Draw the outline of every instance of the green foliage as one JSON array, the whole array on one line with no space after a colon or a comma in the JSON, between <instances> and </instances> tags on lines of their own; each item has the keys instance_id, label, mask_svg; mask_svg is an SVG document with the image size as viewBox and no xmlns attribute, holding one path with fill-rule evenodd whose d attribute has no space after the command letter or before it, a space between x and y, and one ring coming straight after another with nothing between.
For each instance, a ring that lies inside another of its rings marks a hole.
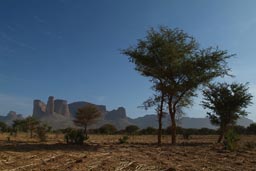
<instances>
[{"instance_id":1,"label":"green foliage","mask_svg":"<svg viewBox=\"0 0 256 171\"><path fill-rule=\"evenodd\" d=\"M135 134L139 129L139 127L135 125L130 125L125 128L125 132L131 135L131 134Z\"/></svg>"},{"instance_id":2,"label":"green foliage","mask_svg":"<svg viewBox=\"0 0 256 171\"><path fill-rule=\"evenodd\" d=\"M119 143L122 144L127 143L129 138L126 134L125 136L124 136L120 138L119 139Z\"/></svg>"},{"instance_id":3,"label":"green foliage","mask_svg":"<svg viewBox=\"0 0 256 171\"><path fill-rule=\"evenodd\" d=\"M49 127L45 124L41 125L36 128L36 134L39 139L41 142L45 142L47 138L47 132L49 131Z\"/></svg>"},{"instance_id":4,"label":"green foliage","mask_svg":"<svg viewBox=\"0 0 256 171\"><path fill-rule=\"evenodd\" d=\"M158 31L152 28L147 32L145 39L139 39L137 45L123 50L122 53L128 56L130 61L135 64L135 69L142 75L150 78L150 79L154 85L156 91L159 91L166 95L168 107L172 122L172 143L176 144L176 123L175 119L176 115L176 111L191 104L192 102L191 98L196 95L195 93L198 87L207 83L219 76L228 75L229 67L228 69L226 60L232 56L227 54L227 51L223 51L215 48L200 49L198 44L194 38L183 31L179 29L172 29L161 26Z\"/></svg>"},{"instance_id":5,"label":"green foliage","mask_svg":"<svg viewBox=\"0 0 256 171\"><path fill-rule=\"evenodd\" d=\"M223 134L225 134L226 130L231 126L234 125L239 117L248 115L247 114L247 112L243 109L245 108L249 105L251 104L252 96L249 92L248 94L248 89L247 84L242 84L234 83L230 84L224 83L217 83L215 84L210 84L207 90L206 88L203 92L204 98L202 103L203 107L208 109L212 112L207 113L209 117L212 124L221 126L220 127L220 137L218 141L219 142L221 142Z\"/></svg>"},{"instance_id":6,"label":"green foliage","mask_svg":"<svg viewBox=\"0 0 256 171\"><path fill-rule=\"evenodd\" d=\"M83 130L79 129L70 129L65 133L64 138L67 144L79 144L79 145L83 144L84 140L86 140L86 137L84 135Z\"/></svg>"},{"instance_id":7,"label":"green foliage","mask_svg":"<svg viewBox=\"0 0 256 171\"><path fill-rule=\"evenodd\" d=\"M8 127L4 122L0 122L0 132L6 132L8 128Z\"/></svg>"},{"instance_id":8,"label":"green foliage","mask_svg":"<svg viewBox=\"0 0 256 171\"><path fill-rule=\"evenodd\" d=\"M194 135L213 135L217 134L217 131L213 129L205 128L195 129L197 128L187 128L177 127L177 134L180 134L184 136L182 137L186 139L187 135L189 139L189 136ZM170 134L171 130L171 127L170 126L166 128L165 131L166 134Z\"/></svg>"},{"instance_id":9,"label":"green foliage","mask_svg":"<svg viewBox=\"0 0 256 171\"><path fill-rule=\"evenodd\" d=\"M185 129L179 126L177 126L176 129L176 133L178 134L182 134L183 133L183 129ZM169 126L165 129L164 133L167 134L172 134L172 130L171 126Z\"/></svg>"},{"instance_id":10,"label":"green foliage","mask_svg":"<svg viewBox=\"0 0 256 171\"><path fill-rule=\"evenodd\" d=\"M224 144L224 148L228 150L233 151L237 150L238 146L239 136L233 129L229 129L225 135L224 142L223 142Z\"/></svg>"},{"instance_id":11,"label":"green foliage","mask_svg":"<svg viewBox=\"0 0 256 171\"><path fill-rule=\"evenodd\" d=\"M198 128L197 134L200 135L212 135L217 134L217 131L213 129L205 128L200 128L199 130Z\"/></svg>"},{"instance_id":12,"label":"green foliage","mask_svg":"<svg viewBox=\"0 0 256 171\"><path fill-rule=\"evenodd\" d=\"M63 129L61 129L57 132L63 132L61 133L65 134L72 131L74 129L70 127L67 128Z\"/></svg>"},{"instance_id":13,"label":"green foliage","mask_svg":"<svg viewBox=\"0 0 256 171\"><path fill-rule=\"evenodd\" d=\"M104 134L114 134L117 130L115 126L111 124L106 124L102 126L99 128L99 133Z\"/></svg>"},{"instance_id":14,"label":"green foliage","mask_svg":"<svg viewBox=\"0 0 256 171\"><path fill-rule=\"evenodd\" d=\"M24 120L26 127L30 132L30 138L32 138L32 134L34 130L37 130L35 129L39 126L40 122L34 118L30 116L28 117Z\"/></svg>"},{"instance_id":15,"label":"green foliage","mask_svg":"<svg viewBox=\"0 0 256 171\"><path fill-rule=\"evenodd\" d=\"M12 125L13 131L18 131L27 132L28 130L28 129L27 125L26 120L14 120Z\"/></svg>"},{"instance_id":16,"label":"green foliage","mask_svg":"<svg viewBox=\"0 0 256 171\"><path fill-rule=\"evenodd\" d=\"M146 135L156 135L158 131L156 128L150 127L146 127L148 128L142 129L139 131L139 134Z\"/></svg>"}]
</instances>

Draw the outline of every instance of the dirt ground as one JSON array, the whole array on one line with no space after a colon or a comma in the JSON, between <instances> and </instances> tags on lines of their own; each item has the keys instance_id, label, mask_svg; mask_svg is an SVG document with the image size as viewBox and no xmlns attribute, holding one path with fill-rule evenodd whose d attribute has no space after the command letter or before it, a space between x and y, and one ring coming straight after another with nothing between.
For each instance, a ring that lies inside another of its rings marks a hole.
<instances>
[{"instance_id":1,"label":"dirt ground","mask_svg":"<svg viewBox=\"0 0 256 171\"><path fill-rule=\"evenodd\" d=\"M23 134L16 137L12 137L10 142L7 141L7 134L0 134L0 171L8 171L50 170L63 171L112 171L149 171L153 170L170 171L234 171L256 171L256 149L245 145L249 142L256 142L256 136L243 136L237 151L231 152L223 149L222 145L216 144L217 136L192 136L190 140L185 140L181 137L178 137L178 144L175 146L170 145L170 137L166 136L163 137L164 144L159 148L156 144L156 136L131 136L126 144L119 144L118 140L122 135L91 135L87 143L81 146L77 145L68 145L64 143L62 135L50 135L47 142L41 144L38 140L28 138L28 135Z\"/></svg>"}]
</instances>

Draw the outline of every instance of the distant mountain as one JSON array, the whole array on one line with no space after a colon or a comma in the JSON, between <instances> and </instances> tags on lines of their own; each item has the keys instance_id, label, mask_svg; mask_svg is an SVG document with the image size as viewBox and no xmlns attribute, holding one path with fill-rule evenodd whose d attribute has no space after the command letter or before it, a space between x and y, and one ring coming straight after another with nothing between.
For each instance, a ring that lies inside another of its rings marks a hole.
<instances>
[{"instance_id":1,"label":"distant mountain","mask_svg":"<svg viewBox=\"0 0 256 171\"><path fill-rule=\"evenodd\" d=\"M79 108L82 108L83 106L91 104L94 105L101 111L102 115L99 119L97 123L88 127L93 128L97 128L105 124L111 124L115 125L117 129L124 129L127 125L131 125L128 118L127 119L125 108L121 107L115 110L109 111L107 111L106 106L102 105L93 104L89 102L79 101L80 102L75 102L68 104L66 100L59 99L55 100L53 96L49 96L48 101L49 102L45 103L40 100L34 100L33 113L33 117L34 117L49 125L53 127L53 129L57 129L69 127L74 127L73 121Z\"/></svg>"},{"instance_id":2,"label":"distant mountain","mask_svg":"<svg viewBox=\"0 0 256 171\"><path fill-rule=\"evenodd\" d=\"M8 125L12 125L13 121L14 120L19 119L21 119L19 120L24 119L22 115L23 114L18 114L14 111L10 111L6 116L0 116L0 121L3 122L4 122Z\"/></svg>"},{"instance_id":3,"label":"distant mountain","mask_svg":"<svg viewBox=\"0 0 256 171\"><path fill-rule=\"evenodd\" d=\"M179 121L178 120L177 125L182 127L185 128L205 128L216 129L217 127L211 124L209 118L205 117L206 118L196 118L184 117ZM158 127L157 116L158 115L145 115L145 116L133 119L129 119L129 121L133 124L138 126L141 128L145 128L149 126L157 128ZM238 119L237 124L245 127L249 126L253 121L247 118L243 117L243 118ZM170 125L170 117L168 116L164 118L163 119L162 124L163 122L163 128L164 128Z\"/></svg>"},{"instance_id":4,"label":"distant mountain","mask_svg":"<svg viewBox=\"0 0 256 171\"><path fill-rule=\"evenodd\" d=\"M134 125L136 125L141 128L153 127L157 128L158 126L158 120L157 115L151 114L150 115L146 115L142 117L139 117L134 119L128 118L129 122L133 124ZM163 118L162 122L163 128L164 128L170 125L170 117L166 117L164 118Z\"/></svg>"},{"instance_id":5,"label":"distant mountain","mask_svg":"<svg viewBox=\"0 0 256 171\"><path fill-rule=\"evenodd\" d=\"M72 116L75 116L78 109L83 107L83 106L91 104L94 105L104 114L108 111L106 111L106 106L102 105L98 105L87 102L81 101L77 102L75 102L68 104L69 110Z\"/></svg>"},{"instance_id":6,"label":"distant mountain","mask_svg":"<svg viewBox=\"0 0 256 171\"><path fill-rule=\"evenodd\" d=\"M78 109L84 106L92 103L81 101L68 104L66 100L58 99L55 100L53 96L49 96L47 104L46 104L40 100L34 100L33 113L33 117L34 117L43 122L46 123L54 129L60 129L70 127L75 127L73 121ZM114 110L108 111L104 105L99 105L93 104L102 112L102 116L99 118L98 122L88 128L98 128L105 124L111 124L115 126L119 130L124 128L129 125L136 125L141 128L152 127L158 128L157 116L153 114L140 117L134 119L127 117L125 107L120 107ZM183 117L176 125L186 128L208 128L215 129L216 127L211 124L208 118L197 118ZM0 121L7 123L9 125L11 125L13 120L18 119L23 119L22 115L18 115L15 111L11 111L5 116L0 116ZM237 121L237 125L241 125L246 127L250 125L253 121L246 118L242 118ZM170 118L168 114L167 116L163 118L162 124L164 129L170 125Z\"/></svg>"}]
</instances>

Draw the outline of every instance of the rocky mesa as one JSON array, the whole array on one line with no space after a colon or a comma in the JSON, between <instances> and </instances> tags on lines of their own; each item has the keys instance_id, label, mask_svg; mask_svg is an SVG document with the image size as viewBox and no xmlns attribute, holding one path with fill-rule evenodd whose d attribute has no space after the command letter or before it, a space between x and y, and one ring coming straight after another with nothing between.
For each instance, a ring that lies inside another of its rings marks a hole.
<instances>
[{"instance_id":1,"label":"rocky mesa","mask_svg":"<svg viewBox=\"0 0 256 171\"><path fill-rule=\"evenodd\" d=\"M52 96L49 96L47 103L37 99L33 101L33 112L32 116L41 121L49 125L54 129L60 129L70 127L74 127L73 121L78 109L84 106L92 103L81 101L76 102L68 103L68 101L63 99L56 99ZM126 111L124 107L119 107L116 109L108 111L106 105L99 105L93 104L101 111L102 115L99 119L98 122L90 126L90 128L98 128L105 124L110 124L114 125L118 129L123 129L129 125L136 125L141 128L152 127L158 128L157 116L155 114L147 115L140 117L132 119L127 116ZM201 128L203 127L215 129L216 128L210 122L209 118L197 118L183 117L179 122L179 126L186 128ZM7 123L9 125L11 125L13 120L18 119L22 119L25 117L11 110L6 116L0 116L0 121ZM247 118L240 118L237 122L237 124L246 127L250 125L253 121ZM163 119L163 127L166 127L170 125L170 117L168 116Z\"/></svg>"}]
</instances>

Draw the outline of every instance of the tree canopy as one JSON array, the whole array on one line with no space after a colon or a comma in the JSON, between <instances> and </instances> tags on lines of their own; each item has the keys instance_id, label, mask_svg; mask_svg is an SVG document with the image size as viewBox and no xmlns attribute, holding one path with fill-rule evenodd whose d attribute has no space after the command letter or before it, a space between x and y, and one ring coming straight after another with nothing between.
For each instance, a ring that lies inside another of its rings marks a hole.
<instances>
[{"instance_id":1,"label":"tree canopy","mask_svg":"<svg viewBox=\"0 0 256 171\"><path fill-rule=\"evenodd\" d=\"M83 107L78 109L78 110L75 117L74 123L78 126L84 127L84 132L86 137L84 138L88 138L87 133L87 126L94 123L98 120L101 115L101 113L95 105L86 105Z\"/></svg>"},{"instance_id":2,"label":"tree canopy","mask_svg":"<svg viewBox=\"0 0 256 171\"><path fill-rule=\"evenodd\" d=\"M135 69L142 75L150 78L156 89L167 95L167 102L171 118L172 132L172 143L176 144L176 125L175 118L178 107L183 107L191 104L191 97L195 96L195 90L201 85L208 83L215 78L221 76L229 75L230 68L228 68L226 60L234 55L229 55L227 51L211 47L204 49L200 48L199 45L194 38L183 31L179 29L172 29L162 26L157 30L151 28L144 39L139 39L136 46L122 50L122 53L128 56L130 61L135 64Z\"/></svg>"},{"instance_id":3,"label":"tree canopy","mask_svg":"<svg viewBox=\"0 0 256 171\"><path fill-rule=\"evenodd\" d=\"M238 118L242 116L246 116L248 114L245 110L246 107L251 104L252 96L248 91L249 88L248 88L247 84L242 84L234 83L230 84L226 83L216 83L214 84L210 84L207 89L206 88L203 92L204 97L202 103L203 107L210 110L207 114L209 117L212 124L220 126L220 136L218 142L221 142L222 139L229 126L234 125Z\"/></svg>"}]
</instances>

